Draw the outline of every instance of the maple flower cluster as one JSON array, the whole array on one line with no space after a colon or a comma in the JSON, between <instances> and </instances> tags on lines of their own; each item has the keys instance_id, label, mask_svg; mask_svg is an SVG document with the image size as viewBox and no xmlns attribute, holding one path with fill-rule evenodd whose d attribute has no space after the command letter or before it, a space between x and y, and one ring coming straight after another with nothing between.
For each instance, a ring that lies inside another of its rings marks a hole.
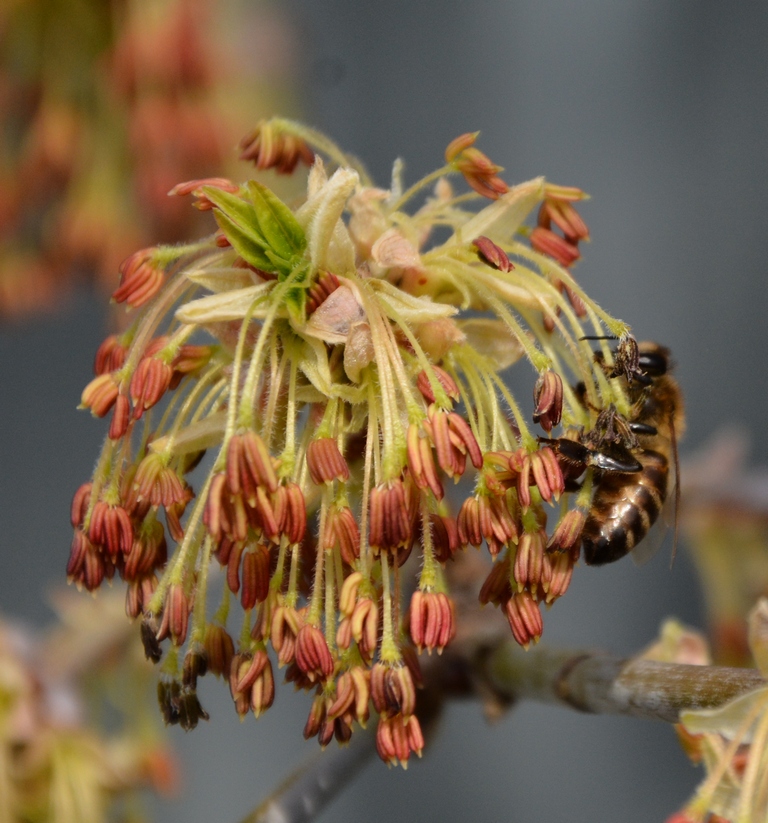
<instances>
[{"instance_id":1,"label":"maple flower cluster","mask_svg":"<svg viewBox=\"0 0 768 823\"><path fill-rule=\"evenodd\" d=\"M541 606L562 597L570 582L592 493L589 469L579 485L549 443L554 434L590 430L602 408L628 409L622 381L610 379L611 346L596 360L584 335L627 337L628 328L598 308L569 273L589 232L574 207L584 192L536 179L510 187L498 176L502 170L475 146L477 134L462 135L447 146L445 166L405 190L397 163L389 190L373 187L363 168L320 134L287 120L262 122L240 147L257 168L291 172L301 163L310 164L306 198L293 208L258 181L198 180L176 186L170 194L193 197L198 210L211 211L218 230L195 245L143 249L124 262L115 299L140 310L127 332L106 339L96 355L95 376L81 400L97 417L110 416L109 432L92 479L74 495L69 579L91 592L116 574L127 583L127 615L140 620L147 655L161 663L160 702L166 721L191 728L207 716L196 695L197 678L208 672L227 678L238 714L262 714L275 698L275 664L285 668L286 680L314 694L304 735L344 742L376 712L378 753L386 763L405 763L424 743L416 711L420 678L417 652L441 652L455 634L455 610L449 587L451 558L469 546L486 546L493 560L479 598L504 610L515 640L526 647L542 634ZM502 371L523 358L534 368L532 421L503 380ZM472 190L454 191L451 176L461 176ZM240 600L241 617L232 615L233 600ZM538 208L536 227L523 223Z\"/></svg>"}]
</instances>

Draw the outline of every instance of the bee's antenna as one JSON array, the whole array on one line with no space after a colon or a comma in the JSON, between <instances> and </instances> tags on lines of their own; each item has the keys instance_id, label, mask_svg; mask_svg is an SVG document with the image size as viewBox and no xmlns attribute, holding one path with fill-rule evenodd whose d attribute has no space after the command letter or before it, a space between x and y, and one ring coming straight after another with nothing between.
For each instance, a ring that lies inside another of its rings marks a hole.
<instances>
[{"instance_id":1,"label":"bee's antenna","mask_svg":"<svg viewBox=\"0 0 768 823\"><path fill-rule=\"evenodd\" d=\"M604 335L600 336L583 336L579 338L580 341L591 340L618 340L619 338L615 335Z\"/></svg>"}]
</instances>

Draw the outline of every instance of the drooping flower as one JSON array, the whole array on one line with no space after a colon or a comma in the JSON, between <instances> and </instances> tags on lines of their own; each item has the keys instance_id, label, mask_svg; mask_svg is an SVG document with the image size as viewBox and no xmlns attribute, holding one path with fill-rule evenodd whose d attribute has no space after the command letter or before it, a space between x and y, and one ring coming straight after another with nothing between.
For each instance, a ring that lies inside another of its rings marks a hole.
<instances>
[{"instance_id":1,"label":"drooping flower","mask_svg":"<svg viewBox=\"0 0 768 823\"><path fill-rule=\"evenodd\" d=\"M100 416L115 408L112 427L91 483L75 497L69 578L91 590L116 573L130 582L129 615L141 614L147 655L163 661L162 705L167 721L191 724L206 716L179 667L183 648L209 658L208 670L228 677L238 713L262 713L275 697L270 646L290 682L315 693L304 733L326 745L334 736L342 743L369 714L369 696L379 717L377 746L384 761L404 763L425 745L416 713L418 681L414 649L441 652L454 636L458 619L444 567L466 545L486 545L494 561L480 599L503 608L515 640L526 647L542 635L541 607L566 593L572 574L591 486L579 492L546 438L591 430L603 408L629 413L625 379L612 379L610 347L596 361L585 334L627 336L627 328L600 309L543 246L532 250L523 221L540 204L572 245L588 236L571 204L582 194L535 179L512 187L499 178L500 168L474 147L477 135L464 135L449 147L446 166L406 190L396 173L391 192L373 188L362 169L322 135L282 119L263 124L241 145L246 158L287 171L314 156L305 200L293 209L257 180L240 185L216 178L182 184L173 194L191 194L216 221L216 232L193 246L153 250L167 272L125 336L102 345L97 376L82 402ZM500 373L523 357L535 368L533 421L546 437L538 438ZM211 615L209 568L216 561L225 570L222 603ZM185 478L207 451L213 455L196 497ZM465 497L454 520L445 490L456 482ZM230 634L232 594L239 597L244 625ZM474 191L454 194L447 177L461 173ZM403 597L405 575L417 576L408 606ZM433 227L449 228L449 238L429 245ZM142 252L125 271L147 264ZM547 516L556 505L555 528L547 528Z\"/></svg>"}]
</instances>

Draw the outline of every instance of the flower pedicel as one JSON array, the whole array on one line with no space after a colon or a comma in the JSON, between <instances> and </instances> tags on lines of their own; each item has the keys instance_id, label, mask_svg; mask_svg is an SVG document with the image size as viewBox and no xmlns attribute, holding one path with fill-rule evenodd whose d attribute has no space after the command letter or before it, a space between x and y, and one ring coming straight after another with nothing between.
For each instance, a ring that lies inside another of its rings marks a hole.
<instances>
[{"instance_id":1,"label":"flower pedicel","mask_svg":"<svg viewBox=\"0 0 768 823\"><path fill-rule=\"evenodd\" d=\"M539 640L543 626L540 608L566 593L591 497L590 475L576 488L554 450L540 441L500 373L523 357L533 366L534 415L542 437L591 430L603 408L630 414L625 382L609 379L610 346L596 362L584 334L628 338L628 327L607 315L586 295L567 270L589 232L572 205L584 197L581 190L550 185L542 177L510 187L498 175L502 170L475 147L476 135L464 135L449 144L445 166L404 191L397 165L390 191L374 188L361 168L323 136L292 122L264 121L242 144L244 158L284 173L311 162L306 199L292 209L262 183L209 179L179 184L172 194L194 197L199 208L211 211L219 229L196 244L142 250L123 264L115 298L139 309L127 332L107 339L96 356L96 375L81 400L98 417L111 416L109 432L91 482L78 489L71 512L74 531L68 578L91 592L116 574L126 581L128 616L140 617L147 656L162 663L159 694L165 719L191 729L207 715L195 696L196 681L207 671L228 677L237 712L261 714L274 701L275 662L297 687L315 692L304 736L344 742L372 710L378 715L377 748L386 763L405 763L424 746L416 711L419 674L414 650L441 653L454 634L456 616L444 569L458 549L485 544L494 560L479 597L504 609L514 637L523 647ZM186 478L206 454L206 472L194 492ZM447 497L451 478L465 491L457 507ZM448 177L461 174L472 190L455 193ZM522 222L538 206L538 225L530 231ZM431 241L437 227L449 239Z\"/></svg>"}]
</instances>

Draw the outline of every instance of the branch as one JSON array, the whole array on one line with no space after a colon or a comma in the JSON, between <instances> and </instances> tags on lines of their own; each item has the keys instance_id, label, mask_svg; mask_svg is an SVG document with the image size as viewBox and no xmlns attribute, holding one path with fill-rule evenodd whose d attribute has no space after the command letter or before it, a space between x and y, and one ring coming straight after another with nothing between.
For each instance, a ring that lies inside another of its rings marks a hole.
<instances>
[{"instance_id":1,"label":"branch","mask_svg":"<svg viewBox=\"0 0 768 823\"><path fill-rule=\"evenodd\" d=\"M485 654L481 670L493 696L504 701L528 699L557 704L589 713L626 715L677 723L681 711L717 707L741 694L768 684L757 670L714 666L701 666L666 663L642 659L621 659L597 652L578 652L541 647L525 652L511 640L504 640Z\"/></svg>"}]
</instances>

